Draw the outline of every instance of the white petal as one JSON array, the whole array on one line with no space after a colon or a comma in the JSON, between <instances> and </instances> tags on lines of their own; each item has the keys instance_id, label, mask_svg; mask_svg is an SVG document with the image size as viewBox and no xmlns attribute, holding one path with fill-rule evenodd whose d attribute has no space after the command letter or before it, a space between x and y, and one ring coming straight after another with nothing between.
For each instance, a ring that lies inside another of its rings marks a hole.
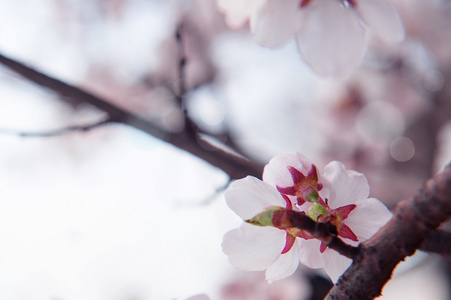
<instances>
[{"instance_id":1,"label":"white petal","mask_svg":"<svg viewBox=\"0 0 451 300\"><path fill-rule=\"evenodd\" d=\"M395 7L391 2L384 0L362 0L358 2L357 9L365 24L369 27L384 40L389 43L399 42L403 40L405 33L403 24Z\"/></svg>"},{"instance_id":2,"label":"white petal","mask_svg":"<svg viewBox=\"0 0 451 300\"><path fill-rule=\"evenodd\" d=\"M335 284L341 275L348 269L352 262L352 260L340 254L334 250L328 248L323 254L324 262L324 270Z\"/></svg>"},{"instance_id":3,"label":"white petal","mask_svg":"<svg viewBox=\"0 0 451 300\"><path fill-rule=\"evenodd\" d=\"M292 0L271 0L262 8L251 15L250 22L251 31L254 33L256 41L262 46L274 48L281 46L294 36L300 26L302 19L302 12L299 8L299 2Z\"/></svg>"},{"instance_id":4,"label":"white petal","mask_svg":"<svg viewBox=\"0 0 451 300\"><path fill-rule=\"evenodd\" d=\"M320 249L321 241L314 239L308 240L301 240L298 242L299 246L300 258L301 263L307 266L307 267L316 269L324 267L324 261Z\"/></svg>"},{"instance_id":5,"label":"white petal","mask_svg":"<svg viewBox=\"0 0 451 300\"><path fill-rule=\"evenodd\" d=\"M360 242L364 242L370 238L383 226L389 221L392 216L392 214L384 204L377 199L373 198L357 201L357 207L349 214L348 218L344 220L344 223L350 227L357 236Z\"/></svg>"},{"instance_id":6,"label":"white petal","mask_svg":"<svg viewBox=\"0 0 451 300\"><path fill-rule=\"evenodd\" d=\"M244 223L237 229L231 230L224 235L222 245L222 249L225 254L229 256L230 263L236 267L248 271L260 271L265 269L269 266L280 256L285 244L286 232L273 227L261 227Z\"/></svg>"},{"instance_id":7,"label":"white petal","mask_svg":"<svg viewBox=\"0 0 451 300\"><path fill-rule=\"evenodd\" d=\"M263 180L273 186L279 186L284 187L292 185L293 181L291 176L287 168L289 166L294 167L299 170L302 170L302 164L296 154L288 154L286 155L280 155L276 156L270 160L268 164L264 167L263 176Z\"/></svg>"},{"instance_id":8,"label":"white petal","mask_svg":"<svg viewBox=\"0 0 451 300\"><path fill-rule=\"evenodd\" d=\"M251 14L262 7L269 0L218 0L218 7L222 12L226 14L226 21L229 26L233 28L238 28L242 26L247 20Z\"/></svg>"},{"instance_id":9,"label":"white petal","mask_svg":"<svg viewBox=\"0 0 451 300\"><path fill-rule=\"evenodd\" d=\"M342 6L339 1L314 1L304 8L305 11L308 16L305 20L302 31L297 35L299 48L306 62L311 66L313 70L322 75L330 75L336 77L347 77L360 65L366 50L366 46L365 33L358 16L354 10Z\"/></svg>"},{"instance_id":10,"label":"white petal","mask_svg":"<svg viewBox=\"0 0 451 300\"><path fill-rule=\"evenodd\" d=\"M312 163L303 155L298 153L296 154L290 154L280 155L273 157L265 167L263 173L263 180L268 183L274 186L278 186L283 187L291 186L293 182L290 172L288 170L288 166L293 167L307 175Z\"/></svg>"},{"instance_id":11,"label":"white petal","mask_svg":"<svg viewBox=\"0 0 451 300\"><path fill-rule=\"evenodd\" d=\"M228 206L240 217L244 220L250 219L268 207L275 206L285 207L286 203L278 191L272 186L254 177L248 176L246 178L238 180L232 183L226 191L225 194L225 199Z\"/></svg>"},{"instance_id":12,"label":"white petal","mask_svg":"<svg viewBox=\"0 0 451 300\"><path fill-rule=\"evenodd\" d=\"M369 187L368 182L365 176L358 172L350 170L346 170L343 164L334 160L326 166L323 176L324 182L329 192L328 197L330 207L333 209L350 204L355 204L357 201L368 198L369 194Z\"/></svg>"},{"instance_id":13,"label":"white petal","mask_svg":"<svg viewBox=\"0 0 451 300\"><path fill-rule=\"evenodd\" d=\"M296 270L299 264L299 254L298 247L295 242L292 249L288 252L282 255L272 264L268 268L266 272L266 278L270 283L274 281L283 279L293 274Z\"/></svg>"}]
</instances>

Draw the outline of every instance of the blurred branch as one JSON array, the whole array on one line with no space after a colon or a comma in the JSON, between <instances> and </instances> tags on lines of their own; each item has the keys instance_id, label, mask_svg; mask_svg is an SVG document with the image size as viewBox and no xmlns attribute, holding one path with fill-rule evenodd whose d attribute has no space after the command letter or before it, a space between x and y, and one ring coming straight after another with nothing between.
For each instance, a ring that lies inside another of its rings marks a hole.
<instances>
[{"instance_id":1,"label":"blurred branch","mask_svg":"<svg viewBox=\"0 0 451 300\"><path fill-rule=\"evenodd\" d=\"M0 134L4 134L15 135L23 137L47 137L58 136L77 131L88 131L95 128L105 125L111 122L110 118L102 121L87 125L72 126L48 131L34 132L19 131L10 129L0 129Z\"/></svg>"},{"instance_id":2,"label":"blurred branch","mask_svg":"<svg viewBox=\"0 0 451 300\"><path fill-rule=\"evenodd\" d=\"M451 165L447 165L443 172L433 177L426 182L414 198L399 202L395 209L392 219L373 237L360 245L358 254L352 264L339 280L336 286L331 290L326 299L332 300L357 299L361 300L372 299L381 295L382 288L391 277L393 271L397 264L420 248L424 241L440 224L448 219L451 214Z\"/></svg>"},{"instance_id":3,"label":"blurred branch","mask_svg":"<svg viewBox=\"0 0 451 300\"><path fill-rule=\"evenodd\" d=\"M431 233L422 244L420 249L425 251L430 252L441 255L446 258L451 259L451 232L443 230L438 230Z\"/></svg>"},{"instance_id":4,"label":"blurred branch","mask_svg":"<svg viewBox=\"0 0 451 300\"><path fill-rule=\"evenodd\" d=\"M62 100L73 99L79 100L90 104L107 113L109 117L110 122L116 122L130 125L174 146L184 150L221 169L229 175L231 179L241 178L250 175L261 178L263 169L262 165L256 163L235 155L199 138L197 134L190 134L186 129L180 132L169 132L153 123L110 103L110 102L92 94L80 88L73 86L28 67L17 61L0 54L0 63L31 81L37 84L50 89L62 96Z\"/></svg>"},{"instance_id":5,"label":"blurred branch","mask_svg":"<svg viewBox=\"0 0 451 300\"><path fill-rule=\"evenodd\" d=\"M175 89L171 89L176 101L179 105L185 119L185 126L187 131L194 135L199 134L204 134L214 138L232 149L237 153L247 159L250 159L241 149L232 136L228 128L224 128L223 132L218 134L209 132L202 129L190 118L186 102L185 95L188 91L192 91L201 86L194 86L189 90L187 89L186 74L186 67L189 61L189 60L186 54L185 43L185 25L181 23L176 27L175 38L177 46L178 60L177 68L178 70L178 84Z\"/></svg>"}]
</instances>

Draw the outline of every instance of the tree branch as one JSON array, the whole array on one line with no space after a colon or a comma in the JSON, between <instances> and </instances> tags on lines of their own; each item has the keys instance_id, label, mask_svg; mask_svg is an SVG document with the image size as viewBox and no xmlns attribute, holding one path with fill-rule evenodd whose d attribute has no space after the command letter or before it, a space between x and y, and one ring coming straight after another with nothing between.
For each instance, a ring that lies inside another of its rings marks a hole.
<instances>
[{"instance_id":1,"label":"tree branch","mask_svg":"<svg viewBox=\"0 0 451 300\"><path fill-rule=\"evenodd\" d=\"M0 63L4 65L29 80L37 84L50 89L62 96L63 101L68 98L76 99L90 104L107 113L111 122L117 122L127 124L143 131L161 140L169 143L192 154L221 169L229 175L231 179L236 179L251 175L261 179L263 169L262 165L255 163L226 151L200 138L197 134L193 135L189 133L186 129L181 132L169 132L156 125L125 110L116 106L105 100L86 91L44 74L29 67L19 62L0 54Z\"/></svg>"},{"instance_id":2,"label":"tree branch","mask_svg":"<svg viewBox=\"0 0 451 300\"><path fill-rule=\"evenodd\" d=\"M372 299L379 296L385 283L389 280L396 265L419 249L423 242L440 224L448 219L451 214L451 165L448 165L443 172L429 179L414 198L402 201L396 206L392 219L373 237L360 245L360 250L352 264L339 280L336 286L331 290L326 299L333 300L357 299L361 300Z\"/></svg>"},{"instance_id":3,"label":"tree branch","mask_svg":"<svg viewBox=\"0 0 451 300\"><path fill-rule=\"evenodd\" d=\"M241 149L232 136L229 129L225 127L221 133L213 133L198 126L190 116L187 107L185 95L188 92L200 87L201 85L194 86L187 84L186 68L189 62L186 52L186 40L185 35L191 31L187 30L193 28L182 23L181 22L176 28L175 37L176 44L177 46L178 60L177 68L179 81L175 88L169 88L173 94L177 103L179 104L180 108L183 113L185 122L185 129L195 135L204 134L218 141L231 149L236 153L245 158L251 160L249 156ZM190 87L188 91L188 86Z\"/></svg>"},{"instance_id":4,"label":"tree branch","mask_svg":"<svg viewBox=\"0 0 451 300\"><path fill-rule=\"evenodd\" d=\"M329 223L316 222L302 212L296 211L289 209L281 209L273 212L272 222L274 226L281 229L296 228L309 232L313 237L322 241L325 245L343 255L351 259L357 258L359 248L344 243L337 235L337 230L335 226Z\"/></svg>"},{"instance_id":5,"label":"tree branch","mask_svg":"<svg viewBox=\"0 0 451 300\"><path fill-rule=\"evenodd\" d=\"M451 259L451 232L442 230L438 230L429 234L423 243L420 248L421 250L441 255L446 258Z\"/></svg>"}]
</instances>

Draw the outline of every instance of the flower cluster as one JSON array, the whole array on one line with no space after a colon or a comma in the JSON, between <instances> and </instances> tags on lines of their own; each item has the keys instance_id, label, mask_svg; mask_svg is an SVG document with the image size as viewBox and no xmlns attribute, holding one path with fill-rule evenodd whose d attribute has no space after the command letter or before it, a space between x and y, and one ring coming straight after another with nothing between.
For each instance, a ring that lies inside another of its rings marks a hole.
<instances>
[{"instance_id":1,"label":"flower cluster","mask_svg":"<svg viewBox=\"0 0 451 300\"><path fill-rule=\"evenodd\" d=\"M345 242L351 245L355 245L368 239L391 218L391 212L376 198L369 198L369 185L364 175L355 171L348 170L339 162L329 162L322 174L318 173L317 167L301 154L276 156L264 168L263 181L250 176L232 183L225 194L227 205L245 221L240 227L225 234L222 245L224 253L228 255L230 263L241 269L251 271L266 270L266 277L270 282L284 278L293 274L300 263L312 268L324 268L334 283L349 266L351 260L339 254L303 230L296 228L279 228L274 225L279 211L288 209L304 213L316 222L328 222L336 227L338 236Z\"/></svg>"},{"instance_id":2,"label":"flower cluster","mask_svg":"<svg viewBox=\"0 0 451 300\"><path fill-rule=\"evenodd\" d=\"M388 43L400 42L404 37L404 28L396 9L390 0L218 0L219 9L226 14L226 20L230 27L235 28L241 27L248 19L251 30L257 42L263 46L273 48L281 46L295 36L300 50L306 62L319 74L343 77L350 75L354 69L360 65L366 52L367 36L370 31Z\"/></svg>"}]
</instances>

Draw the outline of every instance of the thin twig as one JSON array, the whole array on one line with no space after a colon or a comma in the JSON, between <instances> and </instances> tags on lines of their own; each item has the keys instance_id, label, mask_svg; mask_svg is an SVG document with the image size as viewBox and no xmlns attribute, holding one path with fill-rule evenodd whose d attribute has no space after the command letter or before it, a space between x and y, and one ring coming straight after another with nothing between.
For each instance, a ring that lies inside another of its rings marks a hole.
<instances>
[{"instance_id":1,"label":"thin twig","mask_svg":"<svg viewBox=\"0 0 451 300\"><path fill-rule=\"evenodd\" d=\"M108 119L102 121L87 125L78 125L62 128L46 131L36 132L32 132L22 131L10 129L4 129L0 128L0 134L14 135L22 137L50 137L59 136L74 132L81 131L88 131L92 129L100 127L112 122Z\"/></svg>"},{"instance_id":2,"label":"thin twig","mask_svg":"<svg viewBox=\"0 0 451 300\"><path fill-rule=\"evenodd\" d=\"M186 117L187 113L186 103L184 103L184 96L187 91L186 84L186 70L187 60L185 52L184 42L183 35L183 23L180 23L177 27L175 35L177 47L178 57L178 80L177 91L175 91L176 99Z\"/></svg>"},{"instance_id":3,"label":"thin twig","mask_svg":"<svg viewBox=\"0 0 451 300\"><path fill-rule=\"evenodd\" d=\"M181 22L177 27L175 35L176 42L177 46L178 60L178 83L177 88L174 92L176 101L179 105L182 112L184 116L185 127L186 133L192 135L194 138L200 131L198 125L190 118L186 102L185 95L188 91L186 81L186 67L188 62L185 49L184 42L184 26Z\"/></svg>"},{"instance_id":4,"label":"thin twig","mask_svg":"<svg viewBox=\"0 0 451 300\"><path fill-rule=\"evenodd\" d=\"M0 54L0 63L33 82L42 86L50 89L63 96L60 100L76 99L90 104L102 110L108 114L111 122L119 122L132 126L188 152L221 169L229 175L231 179L241 178L250 175L261 178L263 169L262 165L256 163L235 155L216 146L189 133L185 129L181 132L168 132L157 125L136 115L118 107L111 103L82 89L73 86L28 67L17 61Z\"/></svg>"},{"instance_id":5,"label":"thin twig","mask_svg":"<svg viewBox=\"0 0 451 300\"><path fill-rule=\"evenodd\" d=\"M176 101L179 105L185 117L185 125L187 130L195 134L204 134L212 137L229 147L238 154L248 159L249 158L242 150L232 137L229 130L225 127L223 133L217 134L206 131L201 128L190 118L186 102L185 95L188 92L186 78L187 80L186 71L186 67L188 63L188 59L186 54L185 29L185 25L181 22L177 27L175 35L176 45L177 43L178 63L178 82L177 89L173 91ZM196 87L191 87L189 91L193 91L200 86L194 86Z\"/></svg>"}]
</instances>

